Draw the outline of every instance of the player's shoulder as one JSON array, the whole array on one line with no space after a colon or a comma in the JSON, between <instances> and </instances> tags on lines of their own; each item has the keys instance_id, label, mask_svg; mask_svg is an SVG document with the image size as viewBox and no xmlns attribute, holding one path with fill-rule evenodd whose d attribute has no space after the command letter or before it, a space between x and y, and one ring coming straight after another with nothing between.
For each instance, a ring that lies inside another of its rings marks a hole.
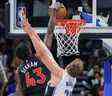
<instances>
[{"instance_id":1,"label":"player's shoulder","mask_svg":"<svg viewBox=\"0 0 112 96\"><path fill-rule=\"evenodd\" d=\"M73 80L74 81L75 80L76 82L76 77L71 77L73 76L69 75L67 71L63 71L63 78L66 79Z\"/></svg>"}]
</instances>

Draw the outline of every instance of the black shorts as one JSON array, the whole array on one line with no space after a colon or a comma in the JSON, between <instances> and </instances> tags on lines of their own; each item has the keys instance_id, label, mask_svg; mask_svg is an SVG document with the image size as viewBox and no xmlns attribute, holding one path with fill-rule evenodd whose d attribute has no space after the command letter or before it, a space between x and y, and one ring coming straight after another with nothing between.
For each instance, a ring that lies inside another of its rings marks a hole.
<instances>
[{"instance_id":1,"label":"black shorts","mask_svg":"<svg viewBox=\"0 0 112 96\"><path fill-rule=\"evenodd\" d=\"M52 96L54 91L55 87L53 87L49 85L46 86L45 96Z\"/></svg>"}]
</instances>

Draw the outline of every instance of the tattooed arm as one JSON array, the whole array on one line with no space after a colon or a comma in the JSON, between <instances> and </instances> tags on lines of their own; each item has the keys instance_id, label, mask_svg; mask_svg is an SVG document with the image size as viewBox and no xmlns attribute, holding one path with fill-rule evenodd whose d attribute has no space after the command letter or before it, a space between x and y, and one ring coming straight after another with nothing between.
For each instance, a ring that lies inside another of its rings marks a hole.
<instances>
[{"instance_id":1,"label":"tattooed arm","mask_svg":"<svg viewBox=\"0 0 112 96\"><path fill-rule=\"evenodd\" d=\"M55 16L56 10L54 9L50 9L51 16L50 17L48 25L47 33L46 33L44 41L46 46L49 48L47 49L51 49L52 45L53 37L53 33L55 26Z\"/></svg>"}]
</instances>

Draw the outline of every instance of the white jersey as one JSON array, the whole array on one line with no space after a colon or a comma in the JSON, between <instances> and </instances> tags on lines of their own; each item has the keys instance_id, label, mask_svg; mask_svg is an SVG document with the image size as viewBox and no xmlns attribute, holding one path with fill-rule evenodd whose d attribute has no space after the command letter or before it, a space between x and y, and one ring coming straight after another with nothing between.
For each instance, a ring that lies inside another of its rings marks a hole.
<instances>
[{"instance_id":1,"label":"white jersey","mask_svg":"<svg viewBox=\"0 0 112 96\"><path fill-rule=\"evenodd\" d=\"M55 89L53 95L54 96L72 96L72 92L75 84L76 82L76 78L71 77L67 72L65 72L62 78L62 79Z\"/></svg>"}]
</instances>

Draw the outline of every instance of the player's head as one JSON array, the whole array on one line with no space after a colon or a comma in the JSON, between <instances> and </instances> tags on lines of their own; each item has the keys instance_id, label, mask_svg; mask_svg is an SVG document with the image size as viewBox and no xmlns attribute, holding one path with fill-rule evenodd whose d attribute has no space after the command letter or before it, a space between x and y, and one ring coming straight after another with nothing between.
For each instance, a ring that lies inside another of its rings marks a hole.
<instances>
[{"instance_id":1,"label":"player's head","mask_svg":"<svg viewBox=\"0 0 112 96\"><path fill-rule=\"evenodd\" d=\"M73 77L75 77L81 74L83 70L84 65L83 67L83 61L81 59L77 58L76 59L72 61L69 65L67 65L66 69L69 75Z\"/></svg>"},{"instance_id":2,"label":"player's head","mask_svg":"<svg viewBox=\"0 0 112 96\"><path fill-rule=\"evenodd\" d=\"M14 63L16 64L14 64L15 66L13 67L17 67L20 63L21 65L21 62L25 61L28 57L30 54L30 43L28 42L22 42L18 44L15 51Z\"/></svg>"}]
</instances>

